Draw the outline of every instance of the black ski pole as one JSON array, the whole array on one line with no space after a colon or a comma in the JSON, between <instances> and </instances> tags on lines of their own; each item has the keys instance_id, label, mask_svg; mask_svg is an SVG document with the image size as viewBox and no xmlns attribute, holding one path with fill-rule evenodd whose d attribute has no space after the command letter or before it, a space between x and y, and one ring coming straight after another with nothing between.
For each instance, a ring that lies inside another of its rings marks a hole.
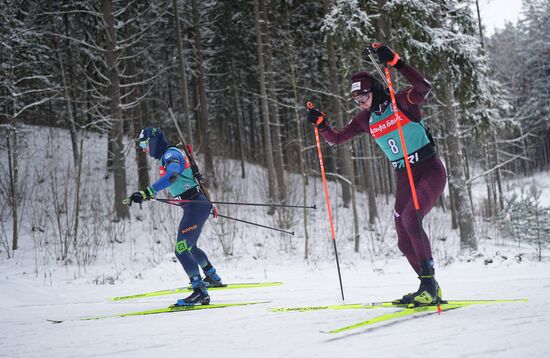
<instances>
[{"instance_id":1,"label":"black ski pole","mask_svg":"<svg viewBox=\"0 0 550 358\"><path fill-rule=\"evenodd\" d=\"M224 215L218 213L217 216L228 219L233 220L244 223L257 226L276 231L284 233L291 235L294 235L294 232L282 230L282 229L275 228L260 224L244 220Z\"/></svg>"},{"instance_id":2,"label":"black ski pole","mask_svg":"<svg viewBox=\"0 0 550 358\"><path fill-rule=\"evenodd\" d=\"M294 235L294 232L284 230L252 222L232 217L224 215L217 213L216 214L212 213L211 214L216 216L214 217L220 217L252 225L262 227L267 229L285 233L290 235ZM176 203L168 201L156 199L151 199L149 200L157 201L170 205L177 206L181 206L177 203Z\"/></svg>"},{"instance_id":3,"label":"black ski pole","mask_svg":"<svg viewBox=\"0 0 550 358\"><path fill-rule=\"evenodd\" d=\"M190 203L205 204L209 204L232 205L250 206L269 207L297 208L316 209L316 205L309 206L295 205L273 204L252 203L236 202L212 201L209 202L192 200L178 199L163 199L155 198L154 200L165 202L176 203Z\"/></svg>"}]
</instances>

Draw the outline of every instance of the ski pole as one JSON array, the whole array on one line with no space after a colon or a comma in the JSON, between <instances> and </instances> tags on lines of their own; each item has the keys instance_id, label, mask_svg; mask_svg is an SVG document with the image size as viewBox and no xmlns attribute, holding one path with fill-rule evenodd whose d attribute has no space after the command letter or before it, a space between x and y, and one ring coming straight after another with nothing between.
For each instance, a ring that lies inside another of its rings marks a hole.
<instances>
[{"instance_id":1,"label":"ski pole","mask_svg":"<svg viewBox=\"0 0 550 358\"><path fill-rule=\"evenodd\" d=\"M323 183L324 190L327 208L328 212L328 216L331 232L331 236L334 248L335 255L340 287L341 291L342 300L344 300L344 294L340 269L337 249L331 208L328 190L327 187L326 178L323 160L319 135L318 129L316 126L314 129L316 141L318 155ZM313 103L309 100L306 104L307 108L311 110L315 108Z\"/></svg>"},{"instance_id":2,"label":"ski pole","mask_svg":"<svg viewBox=\"0 0 550 358\"><path fill-rule=\"evenodd\" d=\"M294 232L284 230L252 222L220 214L216 212L217 213L211 213L215 218L220 217L252 225L262 227L267 229L276 231L284 233L291 235L294 235ZM167 200L161 199L151 199L149 200L156 201L170 205L176 206L180 207L180 204ZM129 198L128 198L123 201L130 201Z\"/></svg>"},{"instance_id":3,"label":"ski pole","mask_svg":"<svg viewBox=\"0 0 550 358\"><path fill-rule=\"evenodd\" d=\"M291 235L294 235L294 232L284 230L256 223L236 218L223 215L218 213L217 216L228 219L244 223L251 225L262 227L267 229L276 231L284 233Z\"/></svg>"},{"instance_id":4,"label":"ski pole","mask_svg":"<svg viewBox=\"0 0 550 358\"><path fill-rule=\"evenodd\" d=\"M368 47L365 51L378 73L387 85L389 86L388 82L388 78L384 75L384 73L379 65L375 60L371 51Z\"/></svg>"},{"instance_id":5,"label":"ski pole","mask_svg":"<svg viewBox=\"0 0 550 358\"><path fill-rule=\"evenodd\" d=\"M190 203L205 204L209 204L232 205L250 206L271 207L296 208L316 209L316 205L310 206L294 205L272 204L253 203L235 202L213 201L207 202L203 201L180 199L160 199L156 198L153 200L174 203Z\"/></svg>"},{"instance_id":6,"label":"ski pole","mask_svg":"<svg viewBox=\"0 0 550 358\"><path fill-rule=\"evenodd\" d=\"M401 124L401 118L399 110L397 106L394 89L392 83L389 67L385 67L385 75L390 94L391 102L393 111L396 117L397 126L401 144L403 151L403 158L408 176L411 191L420 234L421 236L425 235L422 225L422 216L416 190L408 155L406 144ZM425 255L427 259L428 254L425 242L422 239L422 244ZM438 302L438 314L441 310L439 303Z\"/></svg>"}]
</instances>

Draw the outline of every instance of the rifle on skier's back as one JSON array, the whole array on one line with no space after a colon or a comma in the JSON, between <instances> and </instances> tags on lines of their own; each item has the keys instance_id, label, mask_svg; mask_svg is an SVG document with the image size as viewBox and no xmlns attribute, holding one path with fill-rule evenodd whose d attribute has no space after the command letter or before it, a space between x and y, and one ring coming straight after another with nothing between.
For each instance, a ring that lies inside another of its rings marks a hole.
<instances>
[{"instance_id":1,"label":"rifle on skier's back","mask_svg":"<svg viewBox=\"0 0 550 358\"><path fill-rule=\"evenodd\" d=\"M182 146L185 153L189 160L193 175L197 180L199 186L202 191L211 203L211 198L208 190L206 187L205 180L198 167L194 159L191 146L188 143L182 133L177 122L177 120L170 107L168 107L168 110L176 128L179 135ZM213 206L212 213L215 218L218 216L217 209Z\"/></svg>"}]
</instances>

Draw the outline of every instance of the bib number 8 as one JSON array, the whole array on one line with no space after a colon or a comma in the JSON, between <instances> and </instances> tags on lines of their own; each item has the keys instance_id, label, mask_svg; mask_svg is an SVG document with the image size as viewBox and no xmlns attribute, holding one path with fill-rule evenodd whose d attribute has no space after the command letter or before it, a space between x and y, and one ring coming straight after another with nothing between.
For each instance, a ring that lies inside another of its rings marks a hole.
<instances>
[{"instance_id":1,"label":"bib number 8","mask_svg":"<svg viewBox=\"0 0 550 358\"><path fill-rule=\"evenodd\" d=\"M399 153L399 147L397 145L396 141L393 139L389 139L387 143L388 143L389 146L392 153L397 154Z\"/></svg>"}]
</instances>

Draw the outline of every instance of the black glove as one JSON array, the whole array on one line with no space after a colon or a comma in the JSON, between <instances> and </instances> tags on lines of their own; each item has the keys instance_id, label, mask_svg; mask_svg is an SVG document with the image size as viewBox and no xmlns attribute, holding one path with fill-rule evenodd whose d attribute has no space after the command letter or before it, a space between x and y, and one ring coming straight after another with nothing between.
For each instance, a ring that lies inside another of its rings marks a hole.
<instances>
[{"instance_id":1,"label":"black glove","mask_svg":"<svg viewBox=\"0 0 550 358\"><path fill-rule=\"evenodd\" d=\"M387 64L394 67L398 69L403 65L403 61L401 60L399 55L389 47L378 42L375 42L370 45L368 49L373 53L377 55L380 63L383 64Z\"/></svg>"},{"instance_id":2,"label":"black glove","mask_svg":"<svg viewBox=\"0 0 550 358\"><path fill-rule=\"evenodd\" d=\"M146 189L142 191L134 192L130 197L130 206L132 202L139 203L139 204L143 202L151 199L154 197L154 193L152 188L151 187L147 187Z\"/></svg>"},{"instance_id":3,"label":"black glove","mask_svg":"<svg viewBox=\"0 0 550 358\"><path fill-rule=\"evenodd\" d=\"M326 114L314 108L308 110L307 120L313 125L318 127L319 128L325 128L327 124L326 121Z\"/></svg>"}]
</instances>

